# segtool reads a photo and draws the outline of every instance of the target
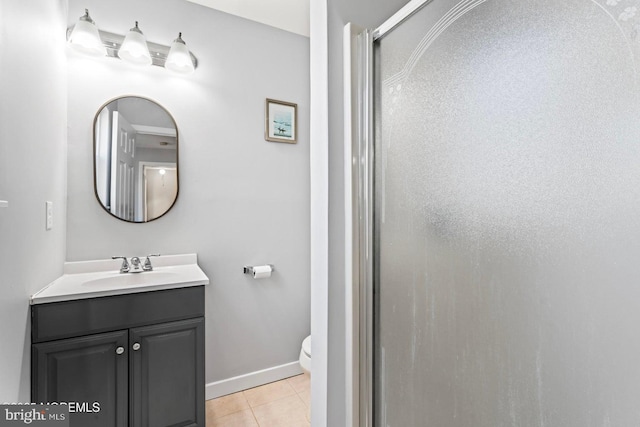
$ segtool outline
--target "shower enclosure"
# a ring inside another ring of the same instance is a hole
[[[414,1],[375,31],[364,31],[359,38],[359,100],[354,158],[355,254],[353,267],[360,282],[360,425],[379,427],[534,427],[640,426],[640,91],[637,68],[640,51],[640,0],[428,0]]]

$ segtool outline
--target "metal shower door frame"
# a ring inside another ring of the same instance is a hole
[[[375,264],[374,255],[374,176],[375,160],[374,83],[375,76],[373,56],[374,44],[433,0],[412,0],[374,30],[360,28],[348,23],[344,34],[345,87],[344,91],[345,111],[345,146],[346,250],[347,316],[351,321],[351,328],[347,327],[347,369],[348,397],[351,402],[347,417],[347,424],[362,427],[373,427],[373,395],[374,385],[373,376],[374,358],[374,287]]]

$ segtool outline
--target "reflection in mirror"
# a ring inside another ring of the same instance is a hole
[[[94,122],[94,175],[95,193],[103,208],[117,218],[131,222],[148,222],[165,214],[174,205],[178,192],[178,136],[177,127],[172,117],[164,108],[152,101],[141,97],[121,97],[106,103],[97,113]]]

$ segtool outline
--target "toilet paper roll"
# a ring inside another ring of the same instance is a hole
[[[270,265],[264,265],[262,266],[254,266],[253,269],[253,277],[254,279],[267,278],[271,276],[272,268]]]

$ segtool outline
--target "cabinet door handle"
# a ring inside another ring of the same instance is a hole
[[[125,351],[124,347],[120,346],[116,348],[116,354],[118,355],[122,355]]]
[[[138,343],[134,343],[132,347],[134,351],[136,351],[140,349],[141,345]]]

